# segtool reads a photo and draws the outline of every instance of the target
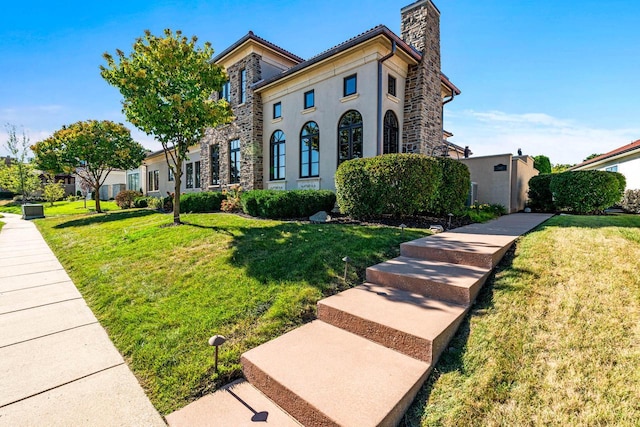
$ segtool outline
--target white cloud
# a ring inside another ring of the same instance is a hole
[[[445,118],[446,122],[446,129],[451,131],[456,135],[451,141],[463,146],[468,145],[476,156],[507,153],[516,153],[520,147],[524,154],[548,156],[553,164],[560,163],[580,163],[584,158],[593,153],[604,153],[629,143],[640,138],[640,128],[614,129],[603,129],[590,126],[572,120],[558,118],[542,113],[511,114],[499,111],[489,111],[483,112],[466,110],[464,111],[447,111]]]

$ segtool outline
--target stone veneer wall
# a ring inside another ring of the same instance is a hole
[[[440,75],[441,71],[440,42],[440,12],[430,0],[420,0],[406,7],[401,10],[401,33],[403,40],[422,53],[422,60],[417,66],[410,66],[406,81],[405,92],[403,138],[403,152],[431,154],[436,147],[442,145],[442,107]]]
[[[254,53],[226,69],[230,82],[230,91],[231,105],[235,119],[232,123],[213,129],[208,129],[201,143],[201,158],[202,176],[206,178],[207,186],[202,186],[211,190],[219,189],[211,185],[210,146],[219,144],[220,182],[220,188],[225,188],[229,186],[230,172],[229,141],[236,139],[240,139],[241,160],[240,185],[246,190],[263,188],[263,160],[262,137],[263,106],[260,95],[254,93],[250,86],[261,79],[260,56]],[[246,102],[239,105],[240,85],[240,73],[242,69],[246,69]]]

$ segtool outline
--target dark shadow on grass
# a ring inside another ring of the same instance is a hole
[[[81,218],[68,221],[61,223],[53,227],[55,229],[62,229],[72,227],[80,227],[94,224],[105,223],[127,219],[143,217],[157,214],[157,211],[147,210],[138,210],[132,211],[111,212],[100,214],[90,214]]]
[[[229,236],[233,236],[234,234],[229,231],[228,228],[215,226],[205,225],[187,222],[185,221],[181,221],[181,225],[186,226],[203,229],[207,229],[216,232],[229,235]]]

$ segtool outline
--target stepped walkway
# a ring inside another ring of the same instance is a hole
[[[0,232],[0,426],[166,426],[162,418],[151,404],[134,376],[88,307],[73,283],[32,222],[21,220],[18,215],[4,214],[0,221],[6,223]]]
[[[254,426],[258,422],[276,426],[339,426],[356,427],[397,425],[460,324],[490,273],[518,237],[546,221],[552,215],[536,214],[512,214],[485,224],[476,224],[401,244],[401,257],[367,268],[366,283],[318,302],[318,319],[243,354],[241,360],[246,381],[235,382],[167,416],[169,426]]]

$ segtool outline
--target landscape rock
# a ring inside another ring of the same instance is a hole
[[[330,216],[324,211],[320,211],[310,217],[309,219],[311,223],[325,223],[331,220]]]

